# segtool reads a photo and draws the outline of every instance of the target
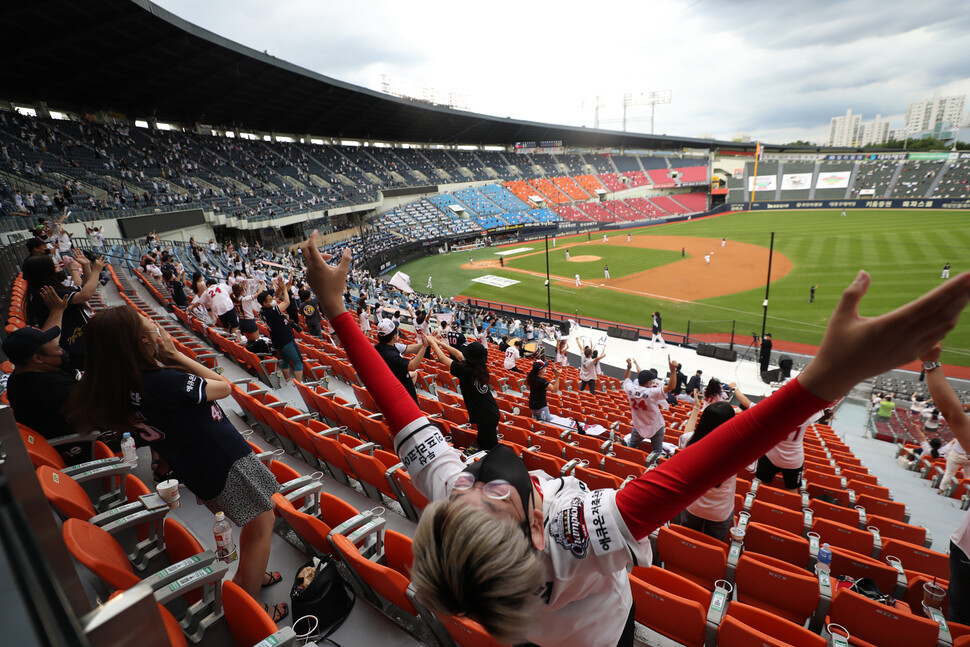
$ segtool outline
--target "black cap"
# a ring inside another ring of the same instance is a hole
[[[654,369],[647,369],[639,372],[638,377],[638,381],[640,385],[644,385],[658,378],[658,372]]]
[[[26,246],[29,252],[39,247],[46,247],[47,243],[39,238],[37,237],[32,237],[26,241]]]
[[[3,351],[15,366],[23,365],[41,346],[60,336],[60,328],[56,326],[48,330],[32,327],[24,327],[11,332],[2,344]]]
[[[474,342],[467,345],[462,348],[462,353],[467,363],[473,366],[482,366],[486,364],[487,360],[487,351],[483,345],[479,342]]]

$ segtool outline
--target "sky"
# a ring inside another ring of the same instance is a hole
[[[671,103],[655,106],[654,133],[731,139],[741,132],[771,144],[799,140],[826,143],[830,120],[850,108],[869,122],[877,113],[891,120],[891,128],[902,127],[907,102],[941,94],[970,94],[970,13],[965,0],[831,0],[815,2],[764,0],[517,1],[496,0],[486,3],[445,1],[328,0],[154,0],[163,8],[219,35],[332,78],[380,91],[386,74],[396,89],[420,98],[424,88],[434,88],[436,97],[458,94],[473,111],[501,117],[592,127],[599,103],[599,127],[621,130],[624,94],[637,104],[650,92],[670,90]],[[627,131],[650,132],[650,106],[633,104],[627,108]]]

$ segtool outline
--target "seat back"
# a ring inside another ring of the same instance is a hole
[[[818,533],[821,538],[819,542],[829,544],[850,550],[861,555],[872,555],[872,551],[875,544],[875,538],[872,533],[867,530],[859,530],[859,522],[857,518],[855,525],[848,525],[827,519],[815,519],[812,525],[812,531]]]
[[[501,643],[495,641],[480,624],[467,618],[451,616],[440,612],[436,617],[457,645],[461,647],[507,647]]]
[[[935,622],[924,617],[914,615],[907,610],[896,610],[845,588],[835,591],[829,614],[830,621],[845,627],[853,638],[881,647],[936,647],[940,629]]]
[[[135,574],[124,550],[110,534],[85,520],[68,518],[62,526],[62,535],[66,546],[73,557],[112,589],[125,590],[139,583],[140,579]]]
[[[385,562],[388,567],[408,578],[413,565],[413,560],[412,539],[407,536],[389,529],[385,531],[384,540]]]
[[[327,538],[333,528],[320,519],[297,510],[282,494],[276,493],[273,497],[276,512],[290,525],[300,538],[320,554],[333,554],[333,549]]]
[[[819,588],[817,579],[804,570],[782,560],[768,556],[746,551],[741,555],[735,574],[735,582],[738,600],[769,612],[799,625],[803,625],[816,609],[820,598]]]
[[[804,516],[802,512],[779,506],[764,501],[759,498],[755,498],[749,511],[751,515],[750,521],[762,523],[785,531],[800,536],[804,533]],[[760,497],[761,492],[759,487],[758,493]]]
[[[356,449],[345,446],[345,454],[349,463],[359,479],[377,489],[382,494],[396,501],[397,495],[388,482],[385,474],[388,469],[399,462],[398,456],[382,450],[375,450],[373,455],[356,451]],[[386,464],[392,461],[391,465]]]
[[[97,514],[93,504],[81,485],[65,474],[46,465],[37,468],[36,473],[42,489],[46,498],[59,513],[66,517],[87,520]]]
[[[726,616],[719,627],[717,643],[719,647],[749,647],[754,644],[763,647],[825,647],[827,640],[795,623],[773,615],[768,611],[739,602],[733,602],[728,606]]]
[[[727,562],[727,546],[704,534],[682,526],[660,528],[658,539],[658,553],[663,562],[664,567],[710,590],[714,588],[715,581],[725,577]]]
[[[176,563],[193,556],[203,553],[205,549],[193,534],[183,525],[174,519],[166,517],[163,528],[163,534],[166,552],[171,563]],[[183,597],[192,605],[202,599],[202,589],[194,589],[186,592]]]
[[[883,543],[882,552],[883,557],[893,555],[900,559],[908,579],[919,573],[942,579],[950,579],[949,555],[928,549],[920,545],[913,544],[895,539],[888,539]]]
[[[676,642],[693,647],[700,647],[704,646],[706,608],[694,600],[682,597],[641,580],[631,575],[629,579],[635,607],[635,620],[650,629]]]
[[[881,537],[884,541],[891,538],[918,545],[924,545],[926,540],[926,535],[927,531],[925,527],[904,523],[900,521],[877,515],[867,515],[867,526],[872,526],[879,529]],[[886,555],[885,551],[881,554]]]
[[[418,616],[417,611],[408,597],[406,593],[409,582],[408,578],[390,567],[370,560],[362,556],[357,547],[344,536],[335,534],[331,539],[336,550],[344,560],[346,564],[356,572],[365,583],[369,586],[381,597],[413,616]]]
[[[813,511],[813,517],[826,519],[840,523],[848,526],[855,527],[859,527],[859,511],[853,508],[847,508],[816,499],[811,499],[809,506]]]
[[[264,639],[276,632],[278,628],[259,602],[255,600],[240,587],[230,580],[223,581],[222,597],[223,611],[232,636],[235,647],[250,647],[259,643]]]
[[[868,556],[857,553],[835,546],[832,550],[831,572],[835,575],[847,575],[857,579],[867,577],[872,579],[882,592],[891,594],[895,589],[898,575],[896,569],[886,563],[873,559]]]
[[[897,520],[903,522],[907,522],[908,516],[905,504],[901,502],[891,501],[863,494],[857,497],[856,504],[865,508],[867,514],[872,514]]]
[[[18,428],[29,458],[34,467],[47,466],[56,470],[64,469],[67,465],[58,451],[42,435],[21,424],[17,424]]]
[[[798,512],[802,511],[802,502],[801,495],[791,491],[762,484],[757,491],[756,495],[756,499],[779,507]]]
[[[774,557],[803,569],[808,567],[810,552],[809,541],[803,537],[757,522],[749,522],[746,527],[746,533],[744,541],[744,550]]]

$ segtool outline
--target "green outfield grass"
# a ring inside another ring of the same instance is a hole
[[[634,236],[679,235],[734,240],[768,247],[772,230],[775,234],[775,249],[795,264],[788,276],[771,283],[767,329],[778,339],[818,345],[828,318],[845,286],[864,268],[873,276],[872,288],[861,305],[863,315],[874,315],[893,309],[940,283],[940,270],[945,262],[951,262],[953,275],[970,268],[970,231],[967,214],[941,211],[851,210],[845,218],[837,211],[788,211],[741,213],[633,230]],[[761,330],[763,288],[690,303],[650,299],[593,288],[576,289],[557,285],[552,288],[552,310],[640,325],[648,325],[650,311],[661,310],[666,330],[684,332],[690,322],[691,333],[730,332],[733,321],[740,341]],[[433,276],[435,292],[518,304],[543,309],[547,306],[544,279],[498,269],[462,270],[458,267],[467,260],[467,253],[429,256],[399,268],[412,276],[413,285],[423,287],[429,274]],[[944,362],[970,366],[970,318],[966,317],[947,338]],[[471,282],[472,278],[490,273],[514,279],[522,283],[502,289]],[[586,236],[577,237],[576,254],[594,253],[605,258],[614,271],[612,256],[586,250],[606,248],[610,245],[585,244]],[[561,248],[570,245],[570,239],[559,237],[549,264],[566,266]],[[475,260],[495,259],[496,248],[474,251]],[[602,263],[590,264],[590,278],[602,278]],[[811,284],[819,284],[814,304],[807,303]],[[544,255],[535,255],[528,261],[541,264],[540,273],[545,271]],[[540,241],[521,245],[540,251],[544,243]],[[569,262],[568,269],[587,265]],[[576,271],[551,271],[570,276]],[[650,286],[652,291],[661,292],[660,286]]]
[[[578,272],[582,280],[602,279],[604,275],[604,265],[609,265],[611,278],[618,278],[664,265],[681,259],[680,253],[666,250],[639,249],[606,244],[595,244],[569,245],[565,243],[554,248],[550,247],[549,270],[551,275],[556,276],[572,277]],[[542,253],[506,260],[506,266],[546,274],[546,256]],[[598,256],[601,260],[580,262],[574,259],[583,256]],[[565,251],[568,247],[573,260],[567,261],[565,257]]]

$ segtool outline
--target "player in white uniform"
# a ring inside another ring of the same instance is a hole
[[[653,451],[663,451],[663,440],[665,432],[665,422],[660,410],[669,408],[666,399],[666,394],[674,390],[676,383],[676,362],[670,361],[671,379],[665,388],[658,383],[658,373],[655,369],[641,370],[637,362],[628,358],[622,386],[628,397],[631,410],[633,430],[623,441],[628,447],[638,447],[643,440],[650,439]],[[631,365],[635,365],[638,373],[636,381],[630,379]]]
[[[580,276],[577,272],[575,275],[575,287],[581,287],[581,281]]]

